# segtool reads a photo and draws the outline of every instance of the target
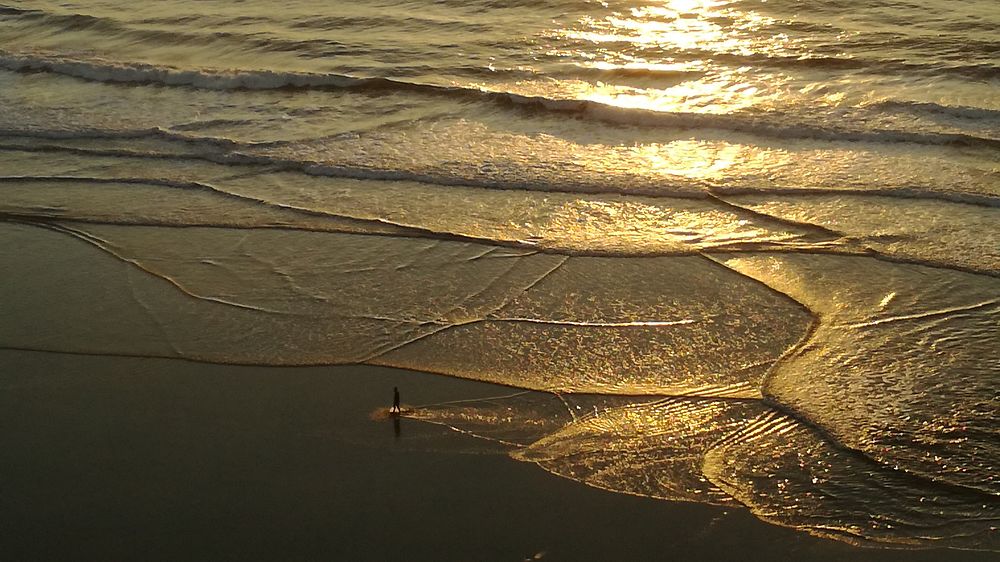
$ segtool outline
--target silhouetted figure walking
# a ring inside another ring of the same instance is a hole
[[[397,415],[397,416],[401,413],[400,402],[400,397],[399,392],[397,387],[394,387],[393,405],[390,410],[390,414]]]

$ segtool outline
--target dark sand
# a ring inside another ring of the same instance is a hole
[[[488,442],[415,421],[402,419],[400,437],[395,439],[392,423],[371,421],[370,412],[391,402],[393,385],[401,388],[404,403],[417,404],[509,393],[509,389],[443,377],[375,367],[303,368],[230,367],[181,361],[80,356],[0,350],[0,550],[3,560],[450,560],[517,561],[544,553],[543,560],[815,560],[958,561],[987,560],[996,555],[970,552],[861,549],[760,522],[745,510],[660,501],[612,493],[553,476],[535,466],[509,459]]]

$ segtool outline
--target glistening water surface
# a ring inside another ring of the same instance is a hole
[[[159,2],[6,0],[0,11],[0,347],[23,352],[98,355],[279,367],[360,364],[399,368],[515,387],[498,399],[408,407],[403,416],[460,430],[552,473],[613,492],[744,509],[766,522],[855,545],[883,548],[955,548],[990,557],[1000,548],[1000,77],[1000,11],[993,0],[884,2],[710,1],[472,1],[248,2],[170,0]]]

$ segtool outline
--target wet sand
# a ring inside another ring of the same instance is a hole
[[[403,418],[397,438],[391,422],[372,421],[370,412],[390,404],[393,386],[399,386],[405,405],[509,394],[509,388],[407,371],[375,367],[270,368],[211,365],[178,360],[102,357],[0,350],[0,481],[2,485],[0,540],[7,560],[517,560],[540,556],[545,560],[775,560],[982,561],[995,554],[944,550],[909,551],[860,548],[763,523],[743,509],[661,501],[612,493],[555,477],[533,465],[510,459],[496,444]]]

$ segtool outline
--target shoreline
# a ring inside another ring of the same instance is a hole
[[[859,548],[760,522],[744,509],[655,500],[604,491],[550,475],[538,467],[509,458],[502,448],[434,426],[403,418],[400,438],[395,438],[391,424],[370,421],[371,410],[389,405],[392,386],[399,386],[405,402],[430,403],[503,394],[506,387],[383,367],[235,367],[162,359],[100,358],[2,350],[0,426],[4,428],[0,459],[10,503],[1,541],[13,559],[200,559],[304,560],[309,559],[520,560],[541,554],[547,560],[617,557],[639,560],[663,559],[665,551],[706,560],[754,559],[865,560],[983,560],[983,552]]]

